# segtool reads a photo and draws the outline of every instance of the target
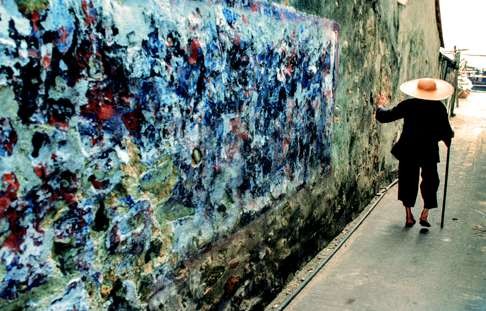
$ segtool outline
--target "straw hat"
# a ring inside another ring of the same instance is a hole
[[[454,87],[449,83],[445,81],[439,79],[427,78],[422,78],[409,81],[404,83],[400,86],[400,90],[404,93],[415,98],[427,100],[443,100],[451,96],[454,92]]]

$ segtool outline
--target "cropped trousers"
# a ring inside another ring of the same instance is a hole
[[[401,160],[399,164],[398,199],[402,201],[405,207],[413,207],[415,204],[418,192],[419,184],[419,176],[421,177],[420,186],[421,193],[424,204],[424,208],[429,209],[438,208],[437,197],[437,192],[440,182],[437,170],[437,163],[433,162],[421,163],[414,161]]]

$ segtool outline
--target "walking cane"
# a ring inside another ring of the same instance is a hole
[[[451,143],[447,149],[446,171],[445,174],[444,189],[443,202],[441,220],[441,229],[443,228],[444,224],[445,209],[446,205],[447,188],[448,182],[449,169],[450,153],[450,149],[452,144],[452,140]]]

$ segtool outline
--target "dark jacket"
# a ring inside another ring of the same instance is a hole
[[[407,160],[421,162],[439,162],[439,153],[438,142],[442,140],[449,146],[454,133],[450,125],[446,108],[440,101],[432,101],[417,99],[414,98],[403,101],[393,108],[389,109],[378,108],[376,112],[376,119],[380,122],[385,123],[394,121],[404,118],[403,130],[397,143],[392,147],[392,154],[399,160]]]

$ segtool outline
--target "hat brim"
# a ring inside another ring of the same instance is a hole
[[[423,90],[418,88],[418,83],[420,79],[416,79],[414,80],[408,81],[402,84],[400,87],[401,92],[405,93],[405,94],[415,98],[427,100],[443,100],[449,98],[454,92],[454,87],[449,83],[445,81],[438,79],[433,79],[436,83],[437,89],[433,91],[429,91]]]

